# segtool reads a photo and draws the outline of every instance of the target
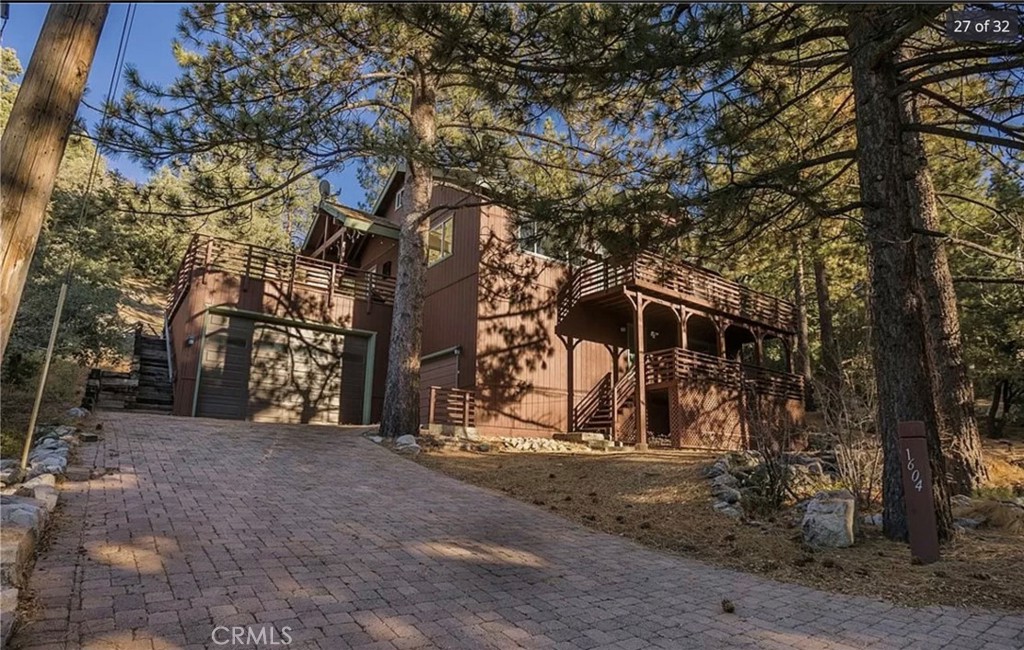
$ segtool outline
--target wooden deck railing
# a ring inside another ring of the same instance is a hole
[[[645,378],[648,385],[674,381],[712,381],[734,387],[752,390],[758,394],[799,400],[803,400],[803,378],[799,375],[762,368],[681,348],[670,348],[645,354]]]
[[[252,280],[269,280],[286,284],[289,296],[297,286],[328,294],[328,305],[336,294],[363,300],[391,305],[394,301],[395,283],[394,278],[359,269],[253,245],[241,244],[218,238],[197,235],[192,238],[181,263],[170,298],[167,312],[168,320],[197,276],[203,273],[224,272],[242,277],[243,285]]]
[[[630,264],[614,264],[606,260],[589,263],[575,270],[569,282],[560,295],[559,304],[559,319],[563,319],[577,302],[584,297],[618,287],[637,287],[666,292],[684,300],[688,297],[709,305],[715,310],[795,332],[796,310],[793,304],[726,279],[708,270],[692,264],[670,261],[652,254],[643,254]]]
[[[473,391],[458,389],[429,386],[429,397],[428,424],[454,425],[466,427],[471,427],[475,425],[475,395]]]

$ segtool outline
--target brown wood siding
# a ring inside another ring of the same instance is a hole
[[[294,285],[290,294],[288,282],[278,281],[253,280],[218,271],[208,272],[198,270],[171,322],[171,333],[175,371],[174,394],[174,415],[192,415],[204,313],[210,307],[234,308],[303,322],[322,323],[338,327],[378,332],[374,372],[374,394],[382,396],[387,359],[387,342],[392,312],[391,306],[343,295],[334,295],[329,306],[327,297],[322,293]],[[381,404],[379,398],[373,405],[374,418],[379,418]],[[184,343],[189,335],[195,336],[196,344],[190,347]]]
[[[458,388],[457,384],[459,372],[459,355],[449,354],[444,356],[428,360],[422,364],[420,384],[421,388],[420,411],[421,424],[428,424],[430,386],[445,388]]]
[[[424,355],[452,347],[461,346],[461,361],[460,388],[473,388],[477,330],[477,275],[479,260],[479,237],[480,211],[478,207],[462,207],[434,215],[431,221],[433,225],[453,214],[453,255],[427,268],[421,351]],[[383,401],[387,354],[391,325],[390,316],[386,323],[382,321],[355,325],[363,329],[379,331],[373,398],[374,422],[379,419]],[[379,272],[385,261],[392,261],[393,273],[397,273],[397,241],[382,237],[372,237],[353,264],[364,270],[377,264]],[[440,183],[434,188],[432,206],[455,205],[472,201],[468,194]],[[396,213],[393,203],[394,186],[389,191],[379,215],[395,223],[408,206]]]
[[[513,236],[511,220],[502,209],[489,207],[482,210],[480,241],[481,251],[479,283],[476,368],[477,426],[488,435],[546,435],[567,427],[568,353],[565,346],[555,333],[557,291],[566,276],[566,268],[559,263],[521,251]],[[602,345],[581,341],[574,353],[574,391],[578,401],[611,369],[611,357]]]

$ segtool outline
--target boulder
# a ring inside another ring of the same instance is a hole
[[[841,548],[851,546],[854,542],[855,498],[846,490],[819,492],[808,503],[802,524],[804,542],[814,547]]]
[[[68,417],[77,418],[83,418],[88,416],[90,412],[86,409],[81,407],[75,407],[68,409],[66,413]]]
[[[368,439],[372,442],[376,444],[380,444],[384,441],[383,437],[379,436],[369,436]]]
[[[417,444],[417,440],[415,436],[406,434],[395,439],[395,446],[407,445],[411,444],[413,445]]]

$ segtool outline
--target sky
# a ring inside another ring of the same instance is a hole
[[[172,41],[176,37],[180,11],[186,5],[179,3],[138,3],[126,50],[124,61],[138,68],[144,80],[165,84],[171,83],[177,75],[178,67],[172,52]],[[90,73],[83,101],[78,113],[92,133],[101,116],[99,112],[108,89],[127,12],[131,4],[125,3],[112,3],[104,26]],[[16,50],[23,68],[27,67],[50,3],[10,3],[9,20],[3,31],[2,45]],[[339,175],[328,178],[337,197],[344,204],[356,206],[365,199],[365,192],[359,185],[353,168]],[[108,157],[110,166],[136,182],[145,182],[149,173],[140,165],[124,156]],[[117,96],[124,90],[122,70]]]

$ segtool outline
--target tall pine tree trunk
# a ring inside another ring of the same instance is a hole
[[[813,388],[813,380],[809,350],[808,331],[807,300],[805,288],[803,255],[801,243],[797,242],[795,248],[796,263],[794,269],[794,298],[797,309],[797,345],[795,361],[795,369],[804,378],[804,393],[805,405],[808,410],[815,410],[815,404]]]
[[[410,210],[401,218],[397,272],[384,404],[380,431],[382,436],[393,437],[417,433],[420,425],[419,401],[420,364],[426,265],[425,238],[428,222],[426,215],[430,208],[433,190],[433,168],[411,154],[407,159],[406,189]],[[435,102],[436,92],[432,78],[427,74],[415,73],[410,111],[410,146],[417,151],[429,150],[434,146],[436,138]]]
[[[821,364],[821,374],[822,394],[818,398],[827,423],[833,427],[838,426],[839,414],[842,408],[842,399],[843,381],[840,352],[833,325],[833,316],[826,265],[822,258],[816,257],[813,262],[816,298],[818,308]]]
[[[850,9],[849,41],[851,74],[856,104],[859,180],[870,266],[873,357],[878,397],[877,424],[883,447],[883,531],[890,539],[907,540],[908,528],[899,454],[897,429],[899,421],[923,421],[926,427],[937,526],[940,539],[948,539],[953,531],[944,459],[937,430],[919,301],[912,235],[911,198],[903,179],[901,106],[896,90],[900,82],[891,43],[887,42],[894,30],[889,7],[864,6]]]
[[[952,492],[970,495],[987,480],[975,410],[974,389],[967,372],[955,292],[946,252],[941,242],[934,237],[918,234],[915,238],[915,253],[925,326],[926,346],[931,374],[937,421],[946,456]],[[933,231],[940,229],[936,197],[921,134],[905,130],[903,135],[905,172],[912,209],[911,214],[915,228]],[[912,96],[908,95],[903,102],[905,124],[918,122],[917,109]]]
[[[0,145],[0,212],[2,251],[0,261],[0,359],[6,349],[50,198],[109,7],[108,3],[51,4],[9,117]]]

